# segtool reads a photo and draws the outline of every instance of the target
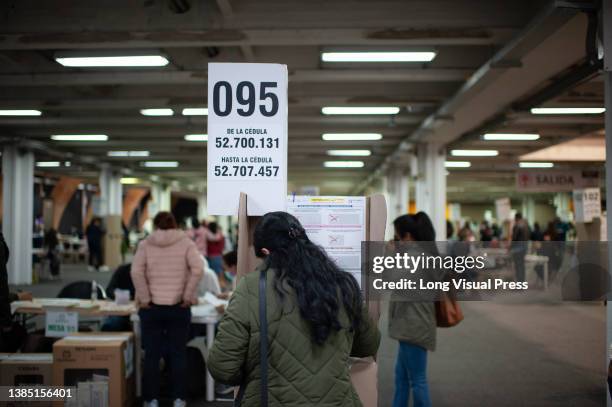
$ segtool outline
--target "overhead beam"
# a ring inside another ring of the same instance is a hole
[[[448,29],[444,30],[405,28],[400,27],[392,30],[386,29],[341,28],[293,29],[227,29],[193,30],[151,31],[110,31],[52,32],[44,33],[0,34],[0,50],[79,49],[120,49],[228,46],[283,46],[302,45],[323,46],[346,45],[352,46],[361,45],[436,46],[449,45],[492,45],[501,43],[516,30],[506,28],[488,29]]]
[[[162,70],[158,71],[142,70],[143,71],[101,72],[84,73],[79,72],[28,74],[8,74],[0,75],[0,86],[14,87],[23,86],[89,86],[112,85],[127,85],[182,84],[207,85],[207,71],[180,71]],[[290,72],[289,78],[290,82],[299,83],[322,82],[412,82],[430,81],[435,82],[464,81],[472,71],[468,69],[413,69],[338,69],[322,70],[318,69],[306,70],[297,70]],[[247,58],[254,60],[254,54]]]

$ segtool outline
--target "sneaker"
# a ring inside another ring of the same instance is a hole
[[[147,402],[146,400],[144,403],[144,407],[159,407],[158,401],[157,399],[153,399],[153,400]]]
[[[185,401],[181,399],[175,399],[173,403],[173,407],[186,407],[186,401]]]

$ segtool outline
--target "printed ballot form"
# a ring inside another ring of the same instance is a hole
[[[287,211],[297,218],[304,227],[309,238],[316,244],[322,247],[340,268],[353,274],[361,286],[361,243],[366,240],[366,197],[318,196],[288,196]]]
[[[286,65],[274,64],[212,63],[208,65],[208,131],[207,162],[207,206],[209,215],[236,215],[238,211],[240,192],[248,195],[248,216],[259,216],[271,211],[284,210],[287,191],[287,128],[288,122],[287,91],[288,75]]]

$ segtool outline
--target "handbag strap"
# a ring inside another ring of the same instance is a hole
[[[260,273],[259,284],[259,302],[260,336],[260,356],[261,378],[261,407],[268,407],[268,328],[267,319],[266,296],[266,283],[267,271],[263,269]]]

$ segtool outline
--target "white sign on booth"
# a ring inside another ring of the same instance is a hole
[[[590,223],[595,218],[601,217],[601,196],[599,188],[586,188],[573,191],[573,197],[575,213],[575,219],[577,222]]]
[[[237,215],[240,192],[248,194],[248,216],[258,216],[274,210],[285,210],[287,191],[287,125],[288,121],[287,92],[288,73],[286,65],[274,64],[212,63],[208,64],[208,119],[207,206],[210,215]]]
[[[496,212],[497,220],[501,222],[511,219],[512,215],[511,203],[510,198],[506,197],[507,198],[500,198],[495,201]]]

